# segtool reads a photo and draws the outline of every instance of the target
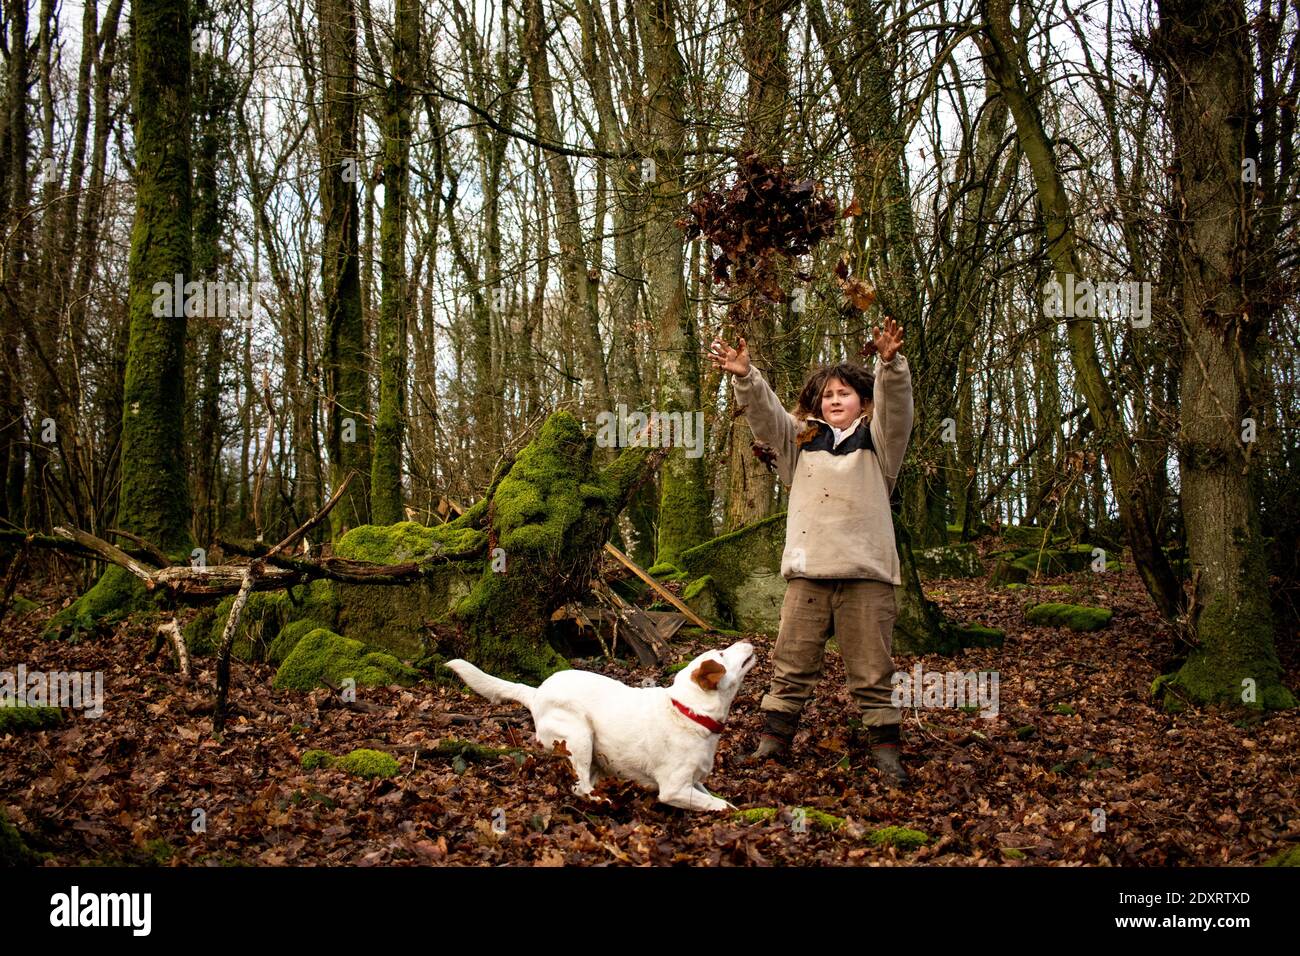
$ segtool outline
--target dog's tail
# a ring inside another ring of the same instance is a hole
[[[490,675],[461,658],[446,662],[446,666],[457,674],[470,688],[493,702],[514,701],[522,704],[531,710],[536,693],[536,688],[520,683],[506,681]]]

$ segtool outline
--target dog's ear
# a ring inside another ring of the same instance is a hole
[[[721,664],[712,659],[705,659],[694,671],[691,675],[691,679],[704,690],[711,691],[716,691],[719,684],[727,669]]]

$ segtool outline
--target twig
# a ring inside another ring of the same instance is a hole
[[[264,554],[263,558],[271,558],[294,545],[299,539],[323,520],[341,499],[355,475],[356,471],[350,471],[344,480],[328,502],[321,509],[299,528]]]
[[[259,565],[254,564],[247,567],[244,571],[242,583],[233,603],[226,621],[221,644],[218,652],[217,669],[216,700],[213,717],[213,733],[222,731],[224,727],[229,677],[231,650],[243,609],[248,599],[256,572],[260,569]]]

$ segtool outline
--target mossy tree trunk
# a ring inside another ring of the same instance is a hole
[[[322,288],[326,322],[324,368],[328,418],[327,439],[332,487],[338,487],[351,470],[358,473],[346,497],[330,514],[332,534],[336,540],[345,530],[369,522],[369,491],[371,455],[367,350],[359,274],[357,181],[363,172],[357,149],[356,113],[357,30],[354,0],[318,0],[324,99],[321,133],[321,202],[323,223]]]
[[[116,525],[150,541],[179,563],[188,561],[193,542],[190,530],[191,509],[183,445],[185,397],[184,360],[187,324],[183,308],[178,315],[154,315],[155,282],[172,287],[177,275],[187,282],[191,269],[190,44],[189,0],[136,0],[133,7],[133,98],[136,120],[136,206],[129,260],[129,335],[124,384],[120,494]],[[61,633],[69,626],[84,629],[150,603],[138,578],[113,564],[87,593],[51,620],[47,633]]]
[[[791,107],[788,39],[789,24],[784,18],[787,5],[777,0],[727,0],[731,15],[740,23],[739,54],[747,77],[744,107],[744,131],[738,155],[754,151],[771,167],[784,162],[783,146],[788,128],[787,116]],[[750,430],[733,426],[726,456],[728,473],[723,532],[733,531],[776,512],[778,479],[753,453]],[[803,369],[790,369],[783,364],[784,350],[780,349],[774,308],[757,292],[750,293],[748,328],[739,332],[746,337],[751,360],[767,371],[772,390],[787,404],[802,384]],[[729,336],[735,345],[736,333]]]
[[[695,410],[701,408],[699,345],[693,314],[686,301],[683,272],[684,246],[681,230],[673,223],[685,215],[685,195],[681,178],[685,131],[681,111],[686,98],[685,67],[676,45],[676,4],[671,0],[660,0],[635,6],[646,48],[646,78],[649,89],[648,153],[654,162],[654,176],[647,185],[650,195],[645,228],[649,307],[660,361],[659,406],[669,414],[679,414],[695,445],[690,449],[676,446],[666,459],[662,474],[656,561],[675,562],[680,553],[711,538],[711,490],[703,452],[707,450],[704,428],[694,428]]]
[[[236,93],[227,62],[212,50],[193,52],[194,172],[192,263],[194,277],[200,281],[233,281],[233,277],[220,274],[230,266],[229,257],[222,254],[220,239],[229,221],[229,178],[219,175],[223,144],[233,137],[232,115]],[[238,301],[228,301],[225,315],[201,314],[188,330],[193,336],[188,380],[197,400],[192,403],[189,447],[193,449],[194,500],[196,507],[194,526],[198,544],[209,548],[217,530],[221,411],[221,383],[224,367],[223,329],[239,320]],[[196,0],[193,10],[197,28],[206,28],[217,34],[214,14],[206,0]]]
[[[1248,25],[1240,0],[1161,0],[1154,50],[1166,77],[1176,155],[1176,187],[1182,199],[1180,231],[1184,268],[1181,317],[1184,338],[1180,387],[1180,485],[1195,592],[1193,619],[1197,646],[1166,688],[1175,707],[1180,696],[1199,702],[1272,708],[1295,707],[1295,698],[1282,683],[1267,587],[1268,569],[1251,482],[1252,458],[1247,446],[1249,423],[1264,420],[1254,367],[1262,360],[1261,330],[1254,300],[1257,294],[1242,265],[1250,256],[1248,219],[1254,190],[1242,177],[1242,158],[1260,155],[1252,123],[1255,76]]]
[[[595,440],[572,414],[563,411],[552,414],[533,441],[521,451],[491,497],[487,511],[489,535],[484,571],[469,594],[450,611],[444,622],[456,631],[439,642],[493,674],[535,682],[568,665],[547,640],[551,614],[567,602],[584,599],[615,517],[664,454],[645,447],[629,447],[608,467],[598,471],[593,462]]]
[[[379,322],[380,387],[372,470],[372,508],[374,522],[388,525],[403,520],[402,453],[406,407],[405,384],[407,372],[407,280],[405,251],[411,127],[411,82],[418,46],[418,13],[413,0],[397,0],[394,13],[390,82],[384,94],[382,133],[384,200],[380,229],[382,295]]]

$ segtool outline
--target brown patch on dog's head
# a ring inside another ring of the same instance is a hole
[[[726,668],[715,660],[707,659],[694,670],[690,677],[698,686],[707,691],[716,691],[719,683],[726,672]]]

